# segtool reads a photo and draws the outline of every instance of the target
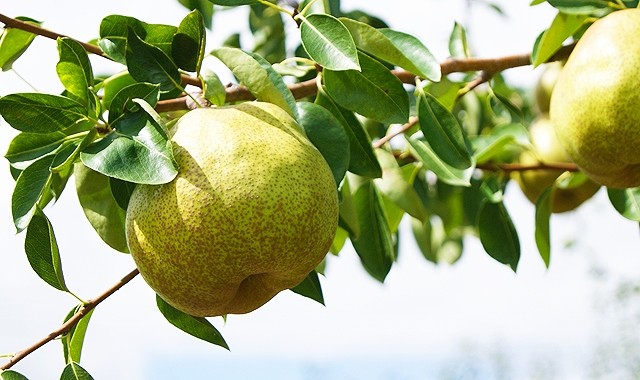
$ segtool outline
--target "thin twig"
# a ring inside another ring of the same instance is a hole
[[[48,30],[37,25],[35,25],[0,14],[0,21],[8,28],[20,29],[31,33],[55,40],[59,38],[72,38],[65,35]],[[73,39],[83,46],[87,52],[108,58],[98,46]]]
[[[373,143],[373,148],[379,148],[381,147],[395,137],[402,134],[418,123],[418,117],[410,117],[409,121],[403,125],[398,129],[392,132]]]
[[[580,170],[576,164],[564,162],[539,162],[531,164],[513,163],[489,163],[477,164],[476,168],[484,170],[509,172],[520,171],[543,170],[548,170],[565,171],[576,172]]]
[[[21,351],[17,352],[9,361],[0,367],[0,370],[5,370],[10,368],[30,354],[47,343],[68,332],[89,312],[139,274],[138,270],[136,268],[102,294],[96,298],[85,303],[76,313],[57,329],[48,334],[48,335],[39,341]]]

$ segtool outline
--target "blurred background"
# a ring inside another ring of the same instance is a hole
[[[156,309],[154,294],[139,276],[97,308],[90,323],[81,364],[97,379],[608,379],[637,379],[640,372],[640,288],[640,265],[638,225],[619,216],[609,204],[604,190],[573,213],[552,216],[552,253],[550,269],[545,268],[534,243],[534,209],[514,183],[508,187],[505,201],[521,238],[522,255],[517,274],[487,256],[477,239],[466,239],[464,257],[455,265],[434,265],[423,258],[409,232],[409,224],[402,225],[399,261],[382,285],[367,275],[350,245],[337,257],[330,257],[322,284],[327,307],[285,291],[265,306],[247,315],[211,320],[228,342],[231,352],[195,339],[168,324]],[[455,21],[465,25],[475,56],[490,57],[529,52],[537,35],[550,24],[556,12],[547,4],[531,7],[523,0],[495,0],[502,14],[483,1],[435,0],[380,1],[342,0],[343,10],[361,9],[384,19],[392,28],[418,36],[440,61],[447,57],[448,38]],[[16,236],[11,217],[10,202],[13,185],[7,162],[0,172],[0,355],[25,348],[58,327],[76,300],[48,286],[32,272],[23,250],[24,233]],[[93,298],[134,268],[131,258],[106,247],[86,221],[72,188],[47,213],[54,226],[69,287],[83,299]],[[109,14],[129,15],[151,23],[178,24],[188,11],[173,0],[153,0],[94,2],[64,0],[53,2],[3,2],[0,12],[11,17],[26,16],[43,21],[46,28],[86,41],[97,37],[100,19]],[[15,71],[0,73],[0,95],[26,91],[59,92],[62,88],[55,73],[56,43],[38,37],[27,53],[14,65]],[[61,345],[55,340],[13,367],[31,379],[57,379],[64,366]],[[232,33],[246,31],[247,9],[219,12],[207,40],[209,51]],[[510,82],[532,88],[541,70],[526,67],[510,70],[505,75]],[[0,127],[0,151],[5,151],[14,132],[3,121]],[[94,72],[101,75],[118,69],[94,57]]]

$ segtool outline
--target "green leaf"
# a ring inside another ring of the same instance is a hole
[[[70,96],[75,100],[84,105],[89,109],[95,108],[94,97],[91,91],[94,83],[93,71],[87,53],[80,43],[70,38],[65,37],[57,39],[59,56],[59,60],[56,66],[56,71],[61,82]]]
[[[225,6],[235,6],[253,4],[259,2],[256,0],[208,0],[215,4]]]
[[[375,183],[382,194],[389,198],[395,205],[415,218],[423,221],[426,217],[426,211],[420,198],[414,189],[411,182],[406,178],[395,158],[390,152],[382,149],[376,149],[378,159],[382,167],[382,178],[375,180]]]
[[[640,221],[640,188],[618,189],[608,188],[607,192],[610,202],[619,213],[626,218],[635,221]]]
[[[140,39],[133,29],[129,29],[127,36],[128,47],[125,54],[127,66],[128,70],[132,77],[141,82],[147,82],[160,85],[161,92],[168,92],[181,87],[181,76],[177,66],[161,49]]]
[[[29,379],[25,376],[15,371],[11,370],[0,370],[0,380],[27,380]]]
[[[550,219],[552,212],[552,203],[554,191],[555,191],[552,185],[542,193],[536,202],[535,215],[535,237],[536,245],[546,267],[549,268],[550,260]]]
[[[532,63],[536,66],[546,62],[562,47],[563,42],[579,30],[588,19],[588,15],[568,14],[559,12],[554,19],[551,25],[541,36],[534,48],[532,55]]]
[[[212,21],[214,12],[214,8],[213,3],[207,0],[178,0],[178,2],[190,10],[198,10],[202,14],[205,27],[208,29],[212,29]]]
[[[93,380],[93,377],[82,367],[77,363],[73,362],[66,365],[60,378],[60,380]]]
[[[488,254],[497,261],[509,266],[515,273],[520,257],[520,244],[516,229],[503,203],[499,202],[495,203],[486,201],[480,207],[478,218],[478,230],[481,243]]]
[[[489,134],[485,134],[474,137],[471,143],[474,151],[473,160],[478,163],[484,163],[495,159],[499,159],[508,151],[510,147],[514,148],[528,143],[528,131],[521,123],[510,123],[493,126]]]
[[[25,252],[32,269],[37,273],[40,278],[53,287],[59,290],[69,292],[64,279],[58,247],[52,226],[50,222],[43,212],[37,208],[27,228],[25,243]]]
[[[370,180],[364,180],[357,188],[353,194],[353,198],[359,222],[360,230],[360,235],[356,238],[352,237],[351,239],[353,246],[360,258],[364,268],[372,277],[383,283],[395,259],[394,247],[391,234],[384,211],[381,197],[374,183]]]
[[[134,113],[119,120],[118,129],[84,149],[80,156],[83,163],[88,167],[102,174],[129,182],[147,184],[162,184],[170,182],[177,174],[177,168],[173,158],[171,147],[164,132],[164,128],[146,114]]]
[[[324,305],[324,300],[322,291],[321,284],[318,277],[318,273],[314,270],[299,284],[293,288],[291,288],[292,291],[298,294],[316,301],[323,305]]]
[[[109,109],[111,103],[116,94],[126,87],[133,84],[138,83],[129,73],[127,70],[123,70],[109,77],[100,83],[100,86],[102,90],[102,103],[105,109]]]
[[[122,209],[126,211],[128,207],[129,200],[136,186],[136,184],[130,182],[124,181],[111,177],[109,177],[110,184],[110,188],[113,196],[116,202]]]
[[[82,350],[87,329],[90,320],[93,312],[96,309],[93,309],[88,312],[72,327],[70,331],[61,336],[61,341],[63,345],[64,357],[67,364],[74,362],[80,362]],[[66,322],[79,311],[84,306],[81,304],[73,308],[66,316],[64,322]]]
[[[602,11],[608,9],[608,2],[600,0],[546,0],[550,5],[556,8],[560,11],[569,14],[578,14],[591,15]]]
[[[381,177],[382,173],[380,166],[373,150],[371,140],[366,131],[353,113],[342,108],[336,105],[332,99],[323,91],[319,91],[316,97],[315,103],[329,110],[340,123],[349,140],[349,163],[348,170],[352,173],[367,177],[374,178]]]
[[[359,57],[355,43],[348,29],[341,21],[330,15],[326,14],[313,14],[303,19],[300,28],[302,45],[310,58],[326,69],[335,71],[348,70],[360,70]]]
[[[415,218],[411,218],[411,222],[412,232],[417,245],[424,257],[429,261],[434,263],[438,263],[437,249],[434,249],[433,244],[432,230],[433,230],[431,222],[429,218],[425,218],[423,222]]]
[[[54,158],[53,156],[46,156],[34,162],[21,172],[17,180],[12,196],[12,204],[11,204],[14,223],[18,232],[24,230],[29,224],[37,206],[49,191],[50,183],[52,174],[50,168],[50,166]]]
[[[156,295],[157,307],[165,318],[173,325],[183,331],[195,337],[224,348],[228,350],[229,348],[223,337],[213,325],[209,321],[204,318],[191,316],[173,307],[163,300],[160,296]]]
[[[273,64],[281,62],[287,58],[284,23],[282,18],[282,14],[271,7],[260,3],[256,4],[252,4],[250,8],[249,21],[249,27],[253,36],[253,48],[250,50],[263,57],[269,62]]]
[[[450,36],[449,41],[449,52],[452,58],[466,58],[471,55],[470,50],[468,44],[466,32],[465,28],[457,22],[455,22],[454,27]]]
[[[341,18],[340,21],[347,27],[354,39],[357,47],[363,51],[380,59],[402,68],[421,77],[434,81],[439,81],[441,78],[441,71],[439,63],[431,53],[419,40],[412,36],[401,32],[389,29],[377,29],[367,24],[346,18]]]
[[[339,205],[339,226],[346,231],[347,231],[350,237],[356,239],[360,236],[360,228],[358,216],[349,182],[349,178],[347,175],[343,181],[340,190],[340,199],[341,201]]]
[[[134,113],[145,114],[144,110],[141,110],[139,105],[132,101],[135,99],[142,99],[152,106],[156,105],[160,95],[160,86],[148,83],[136,83],[125,87],[118,92],[113,98],[110,104],[109,111],[109,123],[116,129],[118,120],[128,114]]]
[[[384,65],[362,53],[359,53],[361,71],[350,70],[342,71],[334,71],[326,69],[322,72],[327,92],[338,105],[372,119],[385,123],[405,123],[409,117],[409,97],[401,81],[388,70]]]
[[[272,103],[278,105],[295,118],[297,119],[297,107],[295,103],[295,99],[281,77],[265,59],[251,52],[244,51],[236,48],[223,47],[213,50],[211,54],[220,60],[228,67],[243,85],[259,100]]]
[[[224,105],[226,100],[226,90],[225,86],[215,72],[207,68],[205,68],[200,71],[199,75],[202,85],[203,97],[213,104],[219,106]]]
[[[128,249],[125,232],[125,209],[121,208],[115,198],[112,192],[110,178],[104,175],[94,171],[81,164],[77,164],[75,168],[75,182],[78,198],[87,219],[103,241],[108,244],[112,248],[121,252],[128,253]]]
[[[36,35],[32,33],[15,28],[5,28],[1,34],[0,41],[0,67],[3,72],[11,69],[14,62],[25,52],[32,42]],[[17,20],[23,21],[33,25],[40,25],[42,23],[26,17],[16,17]]]
[[[136,35],[147,43],[160,49],[167,57],[171,56],[173,39],[177,29],[175,26],[156,24],[148,24],[129,16],[109,15],[103,19],[100,25],[100,39],[98,44],[104,52],[117,62],[126,64],[127,37],[130,29],[134,31]]]
[[[195,10],[187,15],[181,22],[173,39],[172,46],[172,57],[179,68],[192,72],[199,72],[204,56],[205,41],[206,35],[204,20],[202,15],[199,11]]]
[[[458,186],[470,186],[470,181],[473,171],[471,168],[463,170],[455,168],[442,161],[436,154],[427,142],[413,137],[408,137],[409,147],[413,153],[427,169],[431,170],[442,181],[448,184]]]
[[[331,168],[337,186],[340,184],[347,170],[349,163],[349,139],[342,126],[332,113],[323,107],[310,102],[299,102],[298,106],[299,122],[304,129],[309,139],[321,153]]]
[[[40,134],[24,132],[18,134],[13,138],[4,157],[11,163],[21,162],[34,160],[57,150],[68,136],[62,132],[54,132],[46,134]]]
[[[86,107],[69,98],[62,96],[38,93],[13,93],[0,98],[0,114],[13,128],[24,132],[41,133],[50,133],[64,130],[73,126],[80,122],[88,119]]]
[[[440,103],[431,94],[425,93],[418,97],[418,114],[420,127],[429,145],[432,149],[444,163],[457,169],[465,170],[473,165],[470,153],[467,147],[467,141],[462,128],[453,114]]]

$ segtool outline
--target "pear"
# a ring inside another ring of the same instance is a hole
[[[562,70],[563,63],[559,61],[554,61],[545,65],[541,74],[536,83],[534,90],[535,102],[539,113],[549,113],[550,102],[551,96],[559,75]]]
[[[320,153],[309,141],[300,126],[282,109],[269,103],[250,102],[237,105],[193,110],[181,117],[171,130],[174,155],[180,171],[172,182],[162,185],[138,185],[132,193],[126,216],[126,235],[131,254],[142,276],[151,288],[170,305],[188,314],[201,317],[248,313],[260,307],[281,291],[298,285],[323,260],[331,245],[337,228],[338,202],[336,185],[330,168]]]
[[[543,114],[536,119],[530,126],[531,142],[534,150],[524,151],[520,156],[520,164],[531,165],[541,162],[546,163],[567,163],[572,161],[556,137],[553,126],[547,115]],[[598,191],[600,185],[586,178],[581,182],[569,188],[556,187],[552,200],[552,212],[560,213],[573,210],[590,198]],[[535,204],[540,196],[549,186],[553,185],[556,180],[565,171],[556,169],[537,169],[532,170],[514,172],[513,176],[527,198]]]
[[[640,187],[640,106],[640,41],[637,37],[640,32],[640,9],[627,9],[614,12],[594,22],[586,31],[577,43],[560,74],[551,97],[550,115],[559,139],[573,160],[589,177],[605,186],[615,188]]]

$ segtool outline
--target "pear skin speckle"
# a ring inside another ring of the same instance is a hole
[[[285,111],[269,103],[251,102],[233,106],[193,110],[182,117],[172,129],[175,158],[179,165],[179,174],[171,183],[163,185],[138,185],[130,198],[126,222],[127,239],[132,256],[141,274],[150,287],[167,302],[178,309],[195,316],[212,316],[247,313],[260,307],[281,291],[296,286],[322,261],[329,249],[337,229],[338,213],[337,192],[331,171],[323,157],[308,140],[303,131]]]

